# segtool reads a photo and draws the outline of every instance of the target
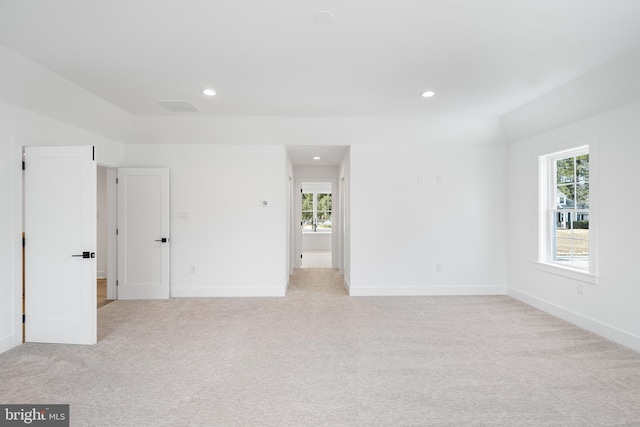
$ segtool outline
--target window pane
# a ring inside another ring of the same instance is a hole
[[[572,253],[572,239],[563,237],[556,237],[555,242],[554,261],[559,262],[571,263]],[[570,234],[570,230],[558,230],[561,231],[558,236],[562,236]]]
[[[545,230],[546,238],[540,240],[548,245],[541,248],[541,260],[580,269],[589,270],[589,236],[590,178],[589,167],[590,157],[585,147],[576,147],[576,149],[561,153],[551,154],[547,159],[552,159],[551,163],[542,161],[540,171],[547,173],[547,188],[551,193],[546,195],[551,205],[547,207],[541,206],[548,214]]]
[[[318,230],[330,231],[332,227],[332,216],[331,212],[318,212],[317,227]]]
[[[317,209],[323,211],[328,211],[332,210],[332,197],[331,193],[318,193],[317,196]]]
[[[556,212],[553,219],[560,220],[555,222],[555,226],[553,230],[552,241],[553,246],[552,251],[553,261],[562,264],[576,268],[588,269],[589,255],[589,226],[588,212],[577,212]]]
[[[556,208],[561,209],[575,209],[575,184],[569,184],[567,185],[558,185],[556,188]]]
[[[584,182],[580,183],[576,186],[577,190],[577,208],[582,209],[589,209],[589,182]]]
[[[589,181],[589,154],[584,154],[576,157],[576,169],[577,181],[580,182]]]
[[[571,217],[571,212],[555,212],[554,215],[554,219],[555,229],[571,229],[571,223],[570,225]]]
[[[573,266],[576,267],[588,269],[589,255],[589,229],[574,229],[573,256]]]
[[[577,212],[575,216],[577,216],[576,217],[573,223],[573,229],[589,229],[589,212]]]
[[[313,211],[313,193],[303,193],[302,196],[302,210],[305,211]]]
[[[303,231],[312,231],[313,229],[313,212],[302,212]]]
[[[575,174],[574,165],[574,157],[570,157],[556,161],[557,177],[557,184],[573,183]]]

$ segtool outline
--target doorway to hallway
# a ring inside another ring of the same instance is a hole
[[[302,182],[301,191],[301,216],[302,250],[301,268],[332,268],[333,210],[332,182]]]

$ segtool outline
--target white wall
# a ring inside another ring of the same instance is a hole
[[[350,276],[349,283],[351,295],[379,295],[504,294],[506,290],[506,146],[498,145],[449,147],[444,145],[420,146],[358,146],[351,146],[350,161]],[[441,264],[442,272],[436,272],[436,264]],[[440,176],[440,183],[436,183],[436,176]]]
[[[590,71],[568,83],[536,99],[509,112],[500,118],[501,126],[508,141],[516,142],[607,111],[640,99],[640,47],[622,55]]]
[[[212,145],[125,145],[123,167],[168,167],[171,172],[170,192],[171,220],[171,296],[284,296],[288,279],[287,262],[288,253],[287,224],[288,193],[286,186],[287,155],[284,146]],[[187,211],[191,214],[188,220],[177,218],[177,211]],[[261,207],[261,200],[269,201],[269,207]],[[195,273],[190,273],[190,266],[195,266]]]
[[[20,166],[22,147],[26,145],[94,145],[96,149],[96,159],[99,163],[117,166],[121,160],[122,150],[121,144],[106,138],[0,101],[0,198],[3,202],[0,206],[0,352],[20,344],[22,339],[21,334],[22,253],[21,246],[22,218],[22,174]]]
[[[514,143],[509,146],[508,233],[508,263],[509,294],[526,302],[628,346],[640,350],[640,284],[636,268],[639,254],[640,230],[634,223],[635,213],[640,210],[640,198],[636,189],[637,174],[636,159],[640,157],[640,101],[558,128],[549,132]],[[585,285],[584,295],[577,294],[577,281],[534,269],[537,253],[537,151],[591,135],[598,139],[597,161],[599,181],[590,183],[598,186],[600,198],[598,206],[598,268],[600,279],[598,285]]]
[[[52,72],[46,68],[1,45],[0,47],[0,100],[19,107],[51,118],[62,123],[99,135],[111,140],[122,141],[130,127],[132,118],[130,114],[77,85]]]
[[[497,118],[485,117],[443,117],[439,116],[415,117],[251,117],[193,115],[134,116],[125,143],[173,144],[177,141],[188,141],[194,144],[242,144],[287,145],[295,146],[304,145],[339,145],[348,146],[356,144],[388,144],[393,145],[399,142],[445,141],[449,144],[484,144],[502,142],[503,136],[500,122]]]
[[[324,232],[302,232],[302,251],[332,251],[332,232]]]

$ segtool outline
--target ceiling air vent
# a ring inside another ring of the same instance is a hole
[[[170,112],[200,112],[197,107],[194,106],[190,101],[186,100],[160,100],[156,102],[160,105],[166,110]]]

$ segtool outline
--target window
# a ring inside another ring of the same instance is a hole
[[[304,232],[330,232],[332,225],[332,193],[308,192],[302,192],[302,223]]]
[[[541,156],[539,159],[540,171],[540,242],[539,261],[544,264],[581,271],[591,274],[595,273],[594,251],[592,246],[593,238],[593,226],[592,222],[590,156],[589,145]]]

